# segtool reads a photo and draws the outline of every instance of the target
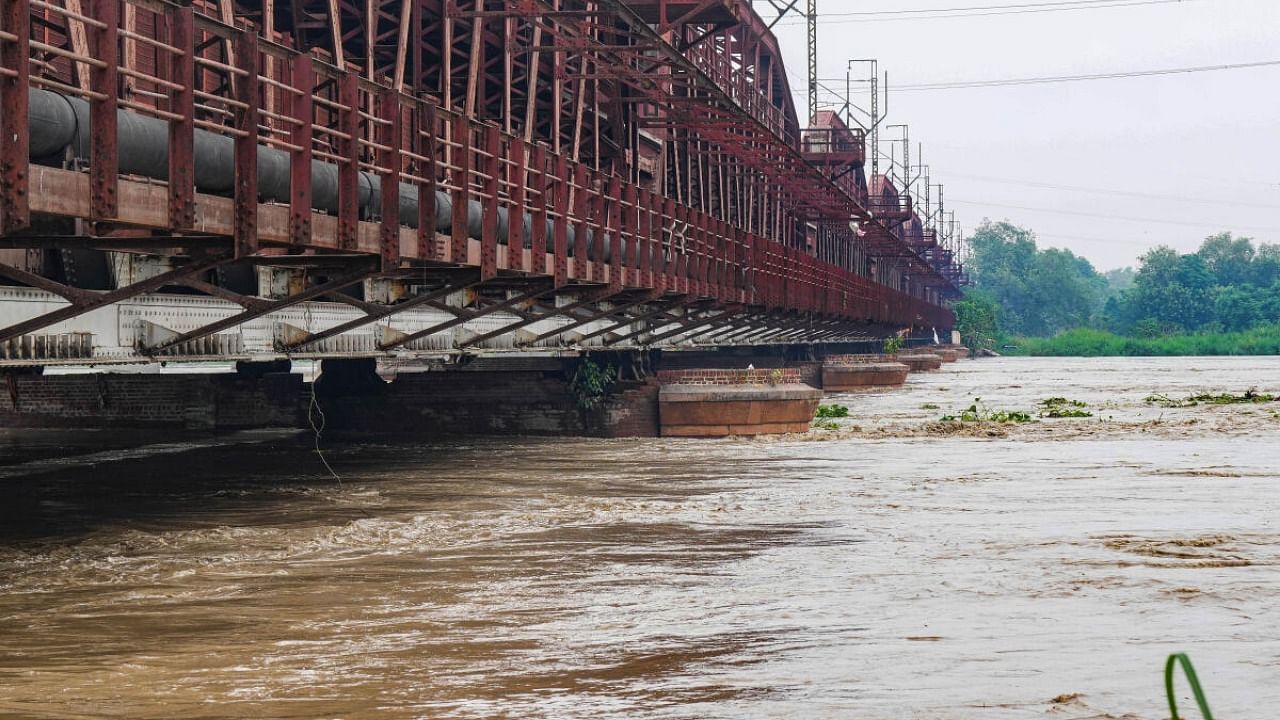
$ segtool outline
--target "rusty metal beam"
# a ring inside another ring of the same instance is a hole
[[[330,292],[351,286],[377,274],[378,268],[371,268],[366,266],[283,299],[266,301],[252,304],[242,312],[222,320],[207,324],[150,347],[139,348],[143,354],[153,355],[175,346],[228,329],[271,313],[324,295]]]
[[[604,344],[613,345],[645,335],[650,335],[642,344],[649,345],[715,321],[743,312],[744,308],[736,307],[725,310],[721,310],[714,304],[707,310],[710,314],[692,318],[687,317],[679,318],[669,321],[662,321],[650,323],[645,327],[620,337],[605,340]],[[651,334],[673,323],[678,324],[678,328],[655,335]]]
[[[713,323],[719,323],[745,312],[745,308],[737,306],[682,324],[677,328],[644,338],[643,345],[655,345],[667,339],[679,336],[696,337],[698,333],[688,336],[691,331]],[[606,344],[614,344],[628,338],[624,338],[616,341],[607,342]],[[632,337],[638,334],[645,334],[641,333],[633,333]]]
[[[194,260],[181,267],[113,291],[97,292],[62,286],[62,292],[47,286],[53,281],[41,278],[44,288],[70,299],[71,305],[13,325],[0,330],[0,342],[32,332],[78,316],[99,308],[174,284],[183,279],[214,268],[232,260],[232,255],[214,255]],[[8,265],[0,265],[0,274],[23,283],[37,277]]]
[[[699,299],[682,296],[676,299],[663,302],[663,306],[636,316],[629,316],[625,319],[604,328],[596,330],[580,339],[581,342],[610,334],[619,328],[623,328],[637,323],[644,322],[657,317],[667,315],[673,311],[693,304],[707,302]]]
[[[470,281],[455,285],[446,283],[443,287],[409,298],[398,304],[382,306],[376,310],[367,312],[366,316],[349,321],[328,329],[310,334],[302,340],[284,345],[281,349],[286,352],[302,348],[307,345],[327,339],[383,319],[436,301],[456,292],[470,290],[482,285],[483,281],[473,277]]]
[[[395,340],[378,345],[380,350],[389,350],[412,342],[418,339],[462,325],[468,322],[496,312],[508,310],[528,301],[533,300],[555,290],[540,283],[536,288],[504,301],[496,303],[475,311],[455,311],[460,313],[453,319],[424,330],[409,334]]]
[[[643,304],[655,301],[661,297],[661,292],[650,291],[639,297],[612,307],[577,318],[572,323],[546,332],[534,338],[527,344],[532,344],[546,339],[550,337],[561,335],[574,329],[610,316],[625,314],[626,311]]]
[[[618,294],[620,290],[601,288],[586,291],[587,297],[565,306],[553,308],[543,313],[536,314],[532,313],[527,317],[496,330],[466,340],[456,345],[459,349],[476,345],[485,341],[517,330],[540,321],[571,313],[575,310],[603,301]]]

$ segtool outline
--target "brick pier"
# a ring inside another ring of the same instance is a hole
[[[797,367],[747,370],[729,370],[717,369],[662,371],[657,375],[662,386],[659,395],[659,416],[661,435],[677,437],[714,437],[807,432],[823,393],[804,383]]]

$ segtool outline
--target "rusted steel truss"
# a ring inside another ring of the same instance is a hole
[[[776,40],[745,0],[623,2],[619,0],[197,0],[186,6],[158,0],[0,0],[0,239],[7,248],[83,246],[114,252],[191,252],[202,243],[218,248],[168,274],[93,296],[21,268],[0,266],[0,276],[67,297],[68,308],[0,330],[1,341],[133,295],[179,285],[239,303],[244,312],[144,349],[154,354],[302,301],[339,298],[334,291],[372,277],[399,279],[430,271],[452,271],[442,283],[392,306],[354,301],[366,317],[280,344],[291,352],[412,307],[447,309],[455,317],[444,325],[381,343],[388,350],[492,312],[512,312],[518,319],[466,346],[555,317],[568,323],[527,341],[604,338],[610,344],[713,337],[819,336],[816,326],[851,332],[868,324],[952,326],[953,317],[941,303],[962,276],[950,253],[909,232],[913,209],[884,186],[840,179],[861,164],[861,145],[840,148],[844,168],[809,157]],[[324,267],[336,255],[371,258],[283,298],[265,300],[223,288],[199,274],[233,260]],[[85,134],[55,148],[32,145],[31,102],[43,91],[86,104]],[[125,119],[163,128],[155,169],[136,159]],[[476,287],[509,288],[509,297],[466,310],[440,302],[447,294]],[[601,321],[615,330],[573,331]],[[210,146],[229,150],[211,161]]]

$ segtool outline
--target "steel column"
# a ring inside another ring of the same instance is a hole
[[[29,129],[28,125],[30,88],[29,59],[30,55],[31,13],[29,3],[22,0],[0,0],[5,28],[14,38],[0,40],[0,69],[11,72],[0,77],[0,134],[0,234],[7,234],[25,229],[30,226],[29,183]]]

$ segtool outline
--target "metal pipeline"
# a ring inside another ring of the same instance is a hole
[[[30,153],[33,163],[55,165],[63,163],[69,153],[79,161],[89,159],[90,137],[89,103],[83,99],[41,89],[31,89],[29,111],[30,133]],[[119,173],[168,180],[168,121],[118,109],[117,113]],[[234,138],[196,128],[194,135],[194,176],[196,189],[202,193],[231,196],[234,186]],[[291,154],[259,144],[257,155],[258,188],[261,201],[289,202]],[[334,164],[313,159],[311,165],[312,209],[337,213],[339,188],[339,168]],[[359,203],[362,219],[376,217],[381,195],[381,177],[362,171],[358,173]],[[399,223],[416,229],[418,218],[418,187],[407,183],[399,183]],[[453,219],[452,198],[448,193],[436,191],[436,231],[449,232]],[[478,240],[482,233],[482,207],[477,200],[469,200],[468,235]],[[506,245],[511,223],[506,208],[498,208],[498,243]],[[531,247],[532,215],[523,215],[524,247]],[[594,232],[587,230],[588,258],[595,260]],[[610,236],[604,235],[604,262],[611,261]],[[572,256],[575,234],[573,227],[569,228],[570,252]],[[552,233],[552,224],[547,222],[548,238]]]

